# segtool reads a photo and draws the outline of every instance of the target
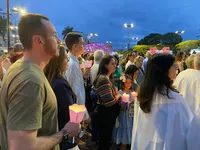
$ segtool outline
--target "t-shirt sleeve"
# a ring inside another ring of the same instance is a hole
[[[11,91],[13,92],[8,95],[8,109],[7,128],[9,130],[36,130],[42,127],[42,114],[43,106],[45,99],[45,90],[39,85],[31,81],[26,81],[28,82],[24,82],[17,87],[15,91]]]

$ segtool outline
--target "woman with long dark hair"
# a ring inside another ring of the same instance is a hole
[[[98,104],[96,107],[97,116],[99,132],[99,137],[98,150],[109,150],[112,138],[112,133],[115,123],[116,118],[119,114],[120,110],[119,102],[120,96],[117,92],[115,88],[113,88],[110,78],[113,72],[115,71],[116,67],[116,63],[114,57],[110,56],[104,56],[101,61],[99,66],[99,70],[97,74],[97,76],[93,83],[94,87],[95,90],[98,96]]]
[[[60,47],[59,56],[60,57],[52,58],[49,63],[46,67],[45,66],[44,72],[55,94],[57,99],[58,113],[58,122],[59,130],[61,130],[64,126],[70,119],[69,112],[69,106],[74,104],[75,102],[76,104],[76,96],[73,91],[70,85],[67,80],[64,79],[64,73],[67,69],[68,65],[68,58],[66,50],[65,51],[64,47]],[[70,144],[69,142],[65,141],[63,141],[60,145],[60,150],[64,150],[69,149],[73,150],[77,150],[79,149],[76,145],[78,144]]]
[[[147,66],[146,73],[140,87],[137,100],[139,101],[135,105],[134,121],[132,137],[132,150],[187,150],[186,141],[186,137],[189,126],[192,116],[192,114],[188,106],[185,102],[185,100],[176,90],[172,85],[173,81],[176,76],[176,71],[178,67],[173,56],[171,55],[160,54],[156,54],[148,61]]]

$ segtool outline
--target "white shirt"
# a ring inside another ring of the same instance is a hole
[[[92,86],[95,79],[97,77],[98,69],[99,71],[99,66],[100,62],[94,62],[93,66],[91,67],[90,74],[91,82]]]
[[[156,93],[153,98],[154,100],[151,109],[151,113],[144,113],[139,106],[139,104],[135,103],[134,110],[134,122],[133,126],[132,139],[131,150],[187,150],[186,139],[187,134],[189,127],[190,122],[193,116],[189,106],[185,103],[185,99],[178,93],[169,90],[169,95],[174,99],[170,99],[166,96],[161,95]]]
[[[64,76],[67,81],[68,81],[71,86],[73,90],[76,95],[77,99],[77,104],[85,105],[85,91],[84,82],[82,74],[79,63],[78,59],[72,54],[69,51],[68,56],[69,57],[68,70],[66,72]],[[88,111],[87,113],[86,111],[85,120],[89,118]]]
[[[130,65],[134,65],[134,63],[129,60],[126,65],[125,67],[125,71]]]
[[[198,70],[191,69],[187,69],[187,70],[180,72],[176,79],[174,83],[174,85],[177,89],[183,96],[186,100],[190,107],[190,108],[194,115],[195,113],[199,108],[200,104],[200,71]]]
[[[196,113],[190,125],[190,126],[187,137],[187,146],[188,150],[199,150],[200,148],[200,108]]]

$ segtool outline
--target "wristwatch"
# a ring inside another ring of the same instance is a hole
[[[67,141],[69,137],[68,132],[64,129],[61,130],[63,134],[63,141]]]

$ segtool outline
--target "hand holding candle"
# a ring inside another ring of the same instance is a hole
[[[138,96],[138,93],[137,92],[133,92],[131,93],[132,99],[131,97],[132,100],[130,101],[134,101],[136,99],[134,98]]]
[[[129,94],[124,93],[122,96],[122,102],[127,103],[131,102],[129,100]]]
[[[69,106],[70,116],[70,122],[75,123],[80,123],[83,119],[84,115],[86,111],[86,109],[84,105],[72,104],[74,105]]]
[[[80,64],[80,68],[83,69],[85,68],[85,64]]]
[[[132,92],[132,96],[135,97],[139,96],[138,95],[138,93],[136,92]]]
[[[92,61],[85,61],[85,68],[91,68],[92,66]]]

